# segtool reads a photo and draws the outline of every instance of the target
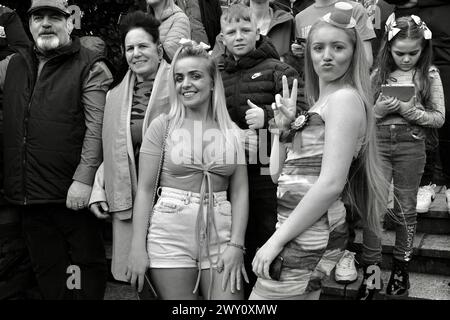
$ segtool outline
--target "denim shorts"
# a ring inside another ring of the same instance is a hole
[[[150,262],[150,268],[197,268],[199,260],[203,269],[214,268],[219,257],[226,248],[226,243],[230,241],[232,220],[231,209],[231,204],[227,199],[226,191],[215,192],[213,197],[214,207],[212,221],[208,226],[209,230],[209,248],[199,246],[198,234],[205,234],[204,230],[198,230],[197,223],[200,204],[200,194],[172,188],[164,187],[158,189],[159,198],[153,209],[147,241],[147,245]],[[206,221],[208,198],[206,194],[204,204],[203,217]]]

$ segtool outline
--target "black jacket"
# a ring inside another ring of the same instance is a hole
[[[264,129],[268,129],[268,121],[273,118],[273,112],[271,105],[275,100],[275,94],[282,94],[282,76],[286,75],[291,90],[293,81],[296,77],[299,82],[297,105],[297,110],[306,109],[303,86],[303,83],[299,77],[297,72],[290,66],[280,61],[278,53],[272,43],[267,38],[261,35],[261,39],[256,43],[256,49],[244,57],[237,61],[229,54],[225,58],[222,73],[228,111],[233,121],[242,129],[249,129],[245,119],[245,114],[249,107],[246,100],[249,99],[255,104],[264,110]],[[269,157],[271,144],[270,139],[270,134],[268,134],[267,148]],[[249,174],[253,169],[249,165]]]
[[[74,38],[71,45],[60,49],[56,56],[46,62],[37,80],[38,60],[33,48],[19,49],[19,53],[11,58],[7,70],[4,88],[4,185],[6,199],[15,204],[54,203],[64,203],[76,169],[80,161],[82,146],[86,130],[84,112],[81,102],[82,84],[93,64],[103,58],[100,54],[81,46],[78,38]]]
[[[215,43],[216,36],[220,33],[221,29],[220,23],[220,19],[222,12],[219,0],[199,0],[199,4],[201,13],[202,22],[204,27],[210,44],[212,49]]]

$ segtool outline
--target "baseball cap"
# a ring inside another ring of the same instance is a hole
[[[27,13],[30,15],[37,10],[46,9],[54,10],[66,16],[70,16],[70,13],[68,9],[68,1],[66,0],[33,0],[30,8]]]

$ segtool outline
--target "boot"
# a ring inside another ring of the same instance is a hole
[[[393,259],[393,266],[391,274],[386,291],[386,297],[389,299],[400,299],[408,297],[409,292],[407,291],[410,287],[408,269],[408,262],[395,259]]]
[[[383,288],[383,283],[380,274],[374,273],[374,271],[368,273],[369,266],[375,266],[379,268],[378,263],[370,265],[363,265],[363,280],[359,288],[357,293],[356,300],[373,300],[375,295]],[[372,279],[368,279],[373,275],[375,276],[371,278]],[[373,278],[376,277],[379,276],[379,279]],[[377,280],[379,280],[378,284]]]

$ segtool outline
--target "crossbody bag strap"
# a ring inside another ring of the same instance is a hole
[[[155,181],[155,183],[152,200],[152,212],[150,212],[147,222],[147,233],[151,224],[151,220],[154,204],[155,206],[157,191],[158,187],[163,165],[165,152],[166,141],[168,137],[169,127],[168,120],[167,123],[163,141],[162,146],[158,167],[157,175]],[[151,282],[150,277],[147,270],[144,277],[144,287],[141,293],[138,293],[139,300],[154,300],[159,298],[154,287]]]

